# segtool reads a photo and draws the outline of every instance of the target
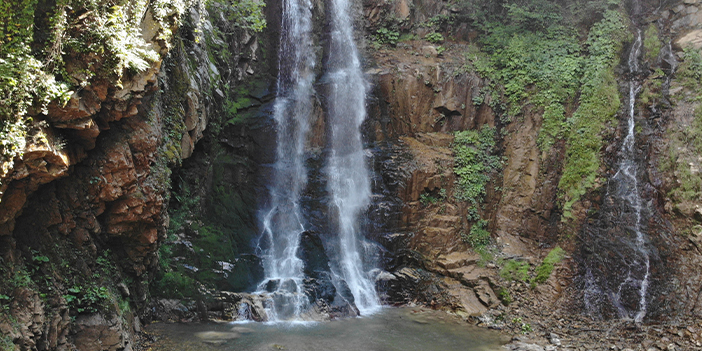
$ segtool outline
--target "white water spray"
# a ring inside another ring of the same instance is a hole
[[[621,158],[618,171],[613,177],[619,184],[619,195],[635,214],[633,230],[635,237],[634,241],[636,256],[629,265],[629,271],[626,278],[620,285],[613,297],[614,303],[617,307],[622,318],[632,318],[637,322],[641,322],[646,314],[647,294],[650,272],[650,259],[646,244],[645,235],[642,230],[642,201],[640,193],[635,155],[635,106],[636,96],[642,87],[636,80],[636,76],[639,72],[638,58],[642,47],[642,33],[639,29],[628,60],[628,64],[631,77],[629,84],[629,99],[627,121],[627,134],[620,150]],[[621,301],[622,291],[628,287],[638,288],[639,302],[638,310],[629,312]]]
[[[304,263],[297,255],[300,244],[300,238],[305,229],[300,206],[300,195],[307,183],[307,173],[305,165],[305,144],[310,129],[315,61],[312,37],[312,4],[310,0],[283,0],[283,6],[276,101],[274,105],[274,116],[277,126],[277,137],[276,162],[274,168],[273,182],[270,188],[270,207],[263,219],[263,234],[261,239],[267,247],[263,254],[263,261],[265,278],[258,288],[269,293],[270,298],[267,303],[266,310],[270,321],[295,320],[306,310],[309,302],[303,291]]]
[[[369,173],[367,169],[360,128],[366,116],[365,104],[366,86],[362,73],[358,54],[353,35],[353,24],[350,15],[350,4],[348,0],[331,0],[331,17],[330,21],[331,33],[330,51],[327,65],[329,82],[328,111],[330,126],[330,154],[328,162],[328,188],[332,198],[333,211],[338,215],[338,230],[340,249],[340,275],[346,282],[354,297],[355,303],[362,315],[371,313],[379,308],[378,297],[373,283],[363,265],[362,237],[359,226],[359,217],[367,208],[370,203],[371,189]]]

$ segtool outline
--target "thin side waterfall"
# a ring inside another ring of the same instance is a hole
[[[312,103],[315,61],[312,36],[312,4],[310,0],[283,0],[283,6],[276,101],[274,105],[274,116],[277,126],[277,151],[273,177],[273,182],[270,187],[270,206],[263,219],[263,233],[259,247],[266,247],[262,254],[265,278],[257,289],[270,293],[270,298],[267,302],[266,311],[270,321],[295,320],[306,311],[309,304],[308,297],[303,293],[304,263],[298,256],[301,234],[305,231],[300,205],[300,195],[307,183],[307,172],[305,166],[305,145],[310,128],[310,122],[312,115]]]
[[[365,103],[366,87],[353,34],[353,24],[350,15],[350,4],[348,0],[331,0],[331,39],[327,66],[329,83],[328,112],[330,127],[330,154],[327,165],[328,187],[331,197],[332,213],[338,214],[339,256],[339,268],[342,272],[337,272],[346,282],[362,315],[371,313],[379,307],[379,300],[372,281],[363,265],[362,237],[359,226],[359,217],[367,208],[370,203],[371,187],[361,136],[360,127],[366,117]]]
[[[641,88],[640,84],[636,80],[636,75],[640,74],[638,60],[642,45],[642,32],[638,28],[636,40],[632,48],[628,61],[631,78],[629,82],[629,97],[627,125],[627,134],[620,150],[621,158],[618,171],[613,178],[619,184],[618,194],[629,207],[634,217],[632,230],[635,236],[634,241],[636,256],[629,266],[629,271],[626,278],[620,285],[613,298],[622,318],[632,318],[639,323],[646,314],[647,294],[650,271],[650,260],[642,227],[642,201],[640,193],[636,160],[635,143],[635,105],[636,97]],[[631,311],[621,302],[622,294],[628,288],[638,289],[638,310]]]
[[[616,172],[609,180],[600,211],[596,215],[592,225],[587,225],[583,233],[583,243],[585,272],[584,277],[584,303],[590,313],[607,318],[616,317],[641,322],[647,314],[652,259],[651,243],[647,236],[648,221],[652,213],[650,204],[642,198],[644,180],[638,169],[636,139],[636,97],[641,89],[640,77],[642,73],[639,62],[642,52],[643,33],[641,29],[637,29],[635,39],[628,57],[628,99],[625,129],[626,133],[618,153],[619,159]],[[632,13],[635,23],[640,11],[638,2],[634,0]]]

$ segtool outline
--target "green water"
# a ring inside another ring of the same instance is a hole
[[[472,326],[456,317],[443,312],[417,308],[384,308],[373,316],[318,323],[300,324],[223,323],[153,324],[146,328],[147,332],[157,336],[158,340],[151,351],[220,350],[265,351],[274,350],[305,351],[439,351],[483,351],[502,350],[501,346],[506,340],[496,332]]]

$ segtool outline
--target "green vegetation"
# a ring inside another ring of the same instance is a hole
[[[515,280],[520,281],[527,282],[529,278],[529,270],[530,266],[528,262],[515,260],[509,260],[504,263],[502,268],[499,273],[501,277],[507,280]]]
[[[15,350],[15,346],[12,339],[9,335],[4,335],[0,336],[0,351],[13,351]]]
[[[485,125],[479,131],[473,130],[459,131],[455,133],[453,148],[455,159],[454,173],[457,175],[457,188],[455,194],[456,199],[460,201],[467,201],[474,205],[482,202],[485,194],[487,182],[490,178],[491,173],[500,169],[502,165],[501,158],[493,154],[495,150],[495,129]]]
[[[75,310],[79,313],[87,312],[90,313],[94,313],[102,309],[103,304],[110,298],[109,290],[105,287],[91,286],[87,287],[81,286],[74,286],[67,289],[68,294],[64,295],[63,296],[70,308]]]
[[[501,115],[502,123],[510,123],[527,111],[541,113],[543,120],[536,143],[542,151],[549,151],[558,140],[566,140],[564,172],[559,184],[559,197],[564,210],[564,218],[569,218],[572,205],[589,189],[596,185],[597,173],[601,163],[600,151],[603,145],[603,132],[618,110],[620,102],[614,70],[623,41],[628,40],[619,0],[582,0],[570,5],[551,0],[522,0],[487,2],[465,0],[458,3],[462,9],[454,20],[469,19],[474,27],[482,33],[477,42],[479,46],[470,46],[466,52],[464,70],[473,71],[488,79],[489,84],[477,95],[473,97],[473,104],[479,105],[489,100],[494,111]],[[660,47],[656,26],[651,26],[646,33],[648,40],[644,43],[649,54],[656,56]],[[583,40],[583,29],[587,29],[587,39]],[[654,95],[657,87],[651,86],[650,90]]]
[[[549,252],[540,266],[536,268],[536,276],[532,280],[532,284],[540,284],[545,282],[550,276],[554,268],[555,264],[559,263],[563,259],[565,255],[565,251],[561,248],[557,246]]]
[[[25,146],[25,138],[31,119],[27,117],[28,111],[32,106],[40,113],[46,113],[48,105],[52,100],[59,99],[60,105],[66,102],[71,93],[67,84],[56,81],[53,75],[44,70],[44,63],[32,55],[32,49],[35,12],[38,0],[11,0],[0,3],[0,89],[3,93],[0,99],[0,172],[0,178],[4,177],[12,167],[14,158],[21,156]]]
[[[530,324],[523,322],[523,321],[521,317],[517,317],[512,320],[513,325],[514,324],[521,330],[522,334],[528,334],[528,333],[533,331],[533,330]]]
[[[374,38],[376,42],[382,45],[390,45],[395,46],[400,38],[400,33],[384,27],[380,27],[376,32]]]
[[[501,287],[499,287],[497,291],[498,298],[499,298],[502,303],[506,306],[510,304],[513,300],[510,293],[508,289]]]
[[[693,101],[699,99],[700,92],[702,92],[702,55],[699,50],[697,50],[691,47],[686,47],[683,52],[682,61],[679,66],[676,75],[677,80],[687,89],[696,93]]]
[[[643,43],[644,51],[644,59],[649,62],[653,62],[659,55],[661,48],[662,43],[659,38],[659,32],[657,27],[654,22],[649,25],[644,33],[644,39]]]
[[[667,148],[667,157],[662,160],[661,165],[662,170],[674,173],[675,180],[674,185],[668,194],[676,207],[680,204],[687,202],[690,203],[696,203],[702,200],[702,175],[698,172],[693,172],[690,165],[695,163],[698,156],[702,154],[702,106],[697,105],[689,126],[675,126],[671,131],[669,135],[670,142]]]
[[[442,34],[440,33],[434,32],[426,35],[424,39],[430,42],[435,44],[439,44],[443,42],[445,40]]]
[[[235,1],[229,1],[225,2],[225,15],[228,20],[240,28],[251,30],[255,32],[260,32],[265,28],[266,24],[265,16],[263,13],[263,8],[266,4],[262,1],[250,0],[237,0]],[[207,0],[210,2],[219,2],[219,0]]]
[[[495,129],[485,125],[479,131],[473,130],[459,131],[455,133],[453,148],[455,159],[454,172],[457,176],[455,198],[459,201],[469,201],[472,206],[469,210],[467,220],[473,223],[468,234],[461,233],[462,240],[475,248],[488,245],[490,241],[490,234],[487,230],[488,221],[481,218],[476,206],[483,202],[486,191],[486,185],[492,173],[502,168],[502,159],[498,156],[493,154],[495,150]]]
[[[479,248],[484,247],[490,244],[491,238],[490,232],[486,229],[489,223],[489,220],[479,219],[472,224],[470,230],[468,234],[461,233],[462,240],[470,245],[474,248]]]
[[[563,208],[563,217],[568,219],[572,216],[570,212],[572,206],[589,189],[595,185],[599,168],[601,163],[600,151],[603,146],[603,137],[602,133],[607,123],[611,121],[619,108],[620,102],[617,82],[615,78],[613,69],[617,62],[617,54],[621,48],[623,40],[624,26],[621,14],[616,11],[610,10],[605,12],[603,19],[595,24],[591,29],[586,44],[589,54],[584,62],[584,73],[580,81],[581,87],[580,105],[568,122],[571,126],[568,137],[565,163],[563,173],[558,186],[561,196],[565,201]]]
[[[436,204],[440,202],[445,201],[447,198],[446,189],[443,188],[439,190],[437,195],[433,195],[429,193],[422,193],[420,196],[420,202],[423,206],[427,206],[431,204]]]

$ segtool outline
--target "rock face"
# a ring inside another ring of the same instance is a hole
[[[558,188],[567,146],[558,140],[549,151],[541,151],[536,142],[543,123],[543,110],[527,105],[518,121],[502,122],[481,90],[491,83],[460,69],[462,61],[453,52],[469,52],[468,45],[478,34],[463,26],[445,29],[454,40],[444,42],[441,51],[421,39],[429,30],[415,24],[461,12],[440,2],[425,2],[406,11],[404,2],[387,3],[366,1],[364,5],[365,24],[369,39],[382,42],[385,29],[416,35],[393,44],[377,45],[366,53],[371,58],[368,73],[374,85],[367,135],[375,147],[376,169],[387,188],[374,190],[388,199],[396,195],[394,216],[386,217],[397,221],[377,239],[389,250],[386,267],[391,274],[378,276],[378,285],[386,291],[385,299],[393,303],[423,303],[461,310],[470,314],[481,314],[497,306],[497,292],[510,291],[515,287],[498,275],[498,268],[473,252],[460,236],[470,230],[466,204],[452,199],[455,192],[454,155],[451,148],[454,130],[478,129],[483,125],[496,126],[500,134],[498,148],[505,161],[501,174],[491,176],[480,215],[490,221],[489,228],[503,258],[538,264],[557,242],[573,253],[575,243],[570,238],[584,236],[583,227],[596,221],[598,211],[605,209],[602,185],[586,194],[573,208],[573,220],[561,221]],[[692,296],[694,288],[700,286],[698,274],[693,273],[699,262],[695,239],[683,239],[671,233],[681,230],[696,232],[699,195],[686,200],[675,189],[699,174],[699,161],[689,145],[676,145],[677,154],[673,171],[663,158],[672,135],[692,126],[697,106],[689,102],[690,93],[674,80],[668,80],[670,97],[666,86],[658,97],[641,94],[637,109],[641,133],[636,135],[642,166],[646,174],[642,187],[643,195],[653,207],[648,226],[655,249],[652,274],[660,284],[651,287],[650,318],[666,318],[667,313],[696,314],[700,303],[677,300],[671,306],[662,296]],[[670,79],[684,47],[699,48],[699,3],[688,1],[674,4],[666,11],[644,1],[642,6],[655,30],[649,43],[659,56],[640,58],[650,72],[660,69],[663,74],[652,72],[645,88],[650,90],[651,81]],[[572,261],[566,260],[556,279],[534,289],[534,297],[543,309],[566,311],[575,306],[582,309],[578,272],[573,272]],[[602,153],[608,163],[598,171],[603,180],[612,175],[621,138],[618,133]],[[605,225],[615,232],[617,218],[610,218]],[[668,51],[664,38],[671,38],[673,52]],[[671,263],[675,256],[681,264]]]
[[[166,209],[170,195],[171,169],[193,154],[194,144],[202,138],[209,122],[221,123],[213,114],[221,109],[224,83],[236,85],[253,72],[252,63],[258,60],[258,40],[250,31],[239,29],[230,31],[231,42],[209,43],[203,39],[214,30],[208,11],[219,14],[215,2],[209,8],[194,1],[166,15],[146,10],[138,28],[147,46],[159,56],[138,72],[128,72],[118,81],[105,78],[98,73],[64,105],[50,104],[46,116],[36,116],[28,132],[25,150],[0,182],[0,251],[1,271],[0,295],[4,309],[0,309],[0,331],[23,350],[131,350],[134,343],[132,335],[139,325],[136,313],[142,313],[150,294],[149,284],[158,266],[158,249],[165,236],[169,220]],[[68,74],[85,74],[101,68],[84,57],[66,58]],[[222,47],[238,54],[219,69],[211,52]],[[167,37],[169,32],[179,32],[177,37]],[[180,30],[176,23],[185,23]]]

